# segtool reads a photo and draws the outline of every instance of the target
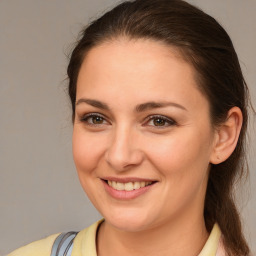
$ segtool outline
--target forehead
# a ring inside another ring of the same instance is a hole
[[[181,62],[188,65],[188,64],[185,60],[185,56],[183,52],[177,47],[168,45],[160,41],[155,41],[151,39],[137,39],[117,38],[116,40],[104,42],[89,50],[84,59],[82,66],[87,66],[89,61],[90,65],[96,64],[96,68],[105,61],[112,64],[116,61],[117,65],[118,66],[126,64],[136,64],[137,68],[141,64],[143,65],[141,66],[146,68],[150,65],[155,64],[159,64],[164,61],[167,61],[171,59]],[[155,60],[153,64],[152,58]],[[138,62],[139,59],[142,62]],[[104,68],[101,65],[100,68]]]
[[[195,71],[192,65],[185,61],[178,49],[174,47],[168,46],[163,43],[150,40],[129,40],[122,39],[105,43],[91,49],[86,56],[83,62],[79,73],[77,87],[77,97],[83,96],[87,96],[105,99],[122,98],[124,102],[131,97],[140,101],[144,97],[148,97],[150,101],[160,97],[163,100],[194,100],[194,104],[198,101],[198,97],[204,97],[198,89],[195,77]]]

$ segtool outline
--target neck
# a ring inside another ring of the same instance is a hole
[[[159,255],[163,256],[167,255],[178,256],[184,256],[186,255],[197,256],[203,247],[208,237],[208,235],[203,217],[192,222],[188,215],[184,220],[173,220],[169,222],[164,222],[164,224],[151,229],[137,232],[128,232],[119,230],[110,225],[107,221],[103,222],[98,232],[97,247],[98,255],[101,256],[119,255],[126,256],[131,255],[135,256],[140,255],[155,256]]]

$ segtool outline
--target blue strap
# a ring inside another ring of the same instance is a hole
[[[73,242],[78,232],[69,232],[65,233],[61,233],[56,239],[52,247],[51,256],[71,256],[71,254],[73,247]]]

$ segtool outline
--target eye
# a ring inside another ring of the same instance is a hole
[[[108,123],[102,115],[95,113],[90,113],[85,115],[79,120],[81,121],[88,125],[94,126],[108,124]]]
[[[173,119],[163,116],[155,115],[153,116],[149,116],[147,119],[146,125],[153,126],[153,127],[162,128],[172,126],[177,124]]]

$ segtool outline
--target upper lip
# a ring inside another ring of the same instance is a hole
[[[122,183],[135,182],[144,182],[142,181],[149,182],[156,182],[157,180],[150,179],[146,178],[132,177],[121,177],[123,178],[117,177],[103,177],[100,179],[105,180],[114,181]]]

